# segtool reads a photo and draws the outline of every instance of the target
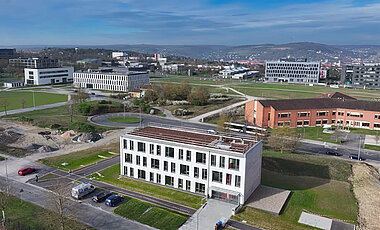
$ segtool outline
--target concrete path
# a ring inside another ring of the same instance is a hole
[[[37,107],[32,107],[21,109],[16,109],[7,111],[7,115],[22,113],[37,110],[52,108],[62,106],[66,104],[68,102],[62,102],[58,103],[51,104],[36,106]],[[0,117],[6,115],[5,112],[0,112]]]
[[[232,213],[232,209],[238,205],[212,199],[209,199],[206,204],[205,204],[199,209],[189,218],[185,224],[181,226],[180,230],[193,230],[197,229],[202,230],[210,230],[214,229],[216,223],[223,218],[227,221],[231,217]]]
[[[352,224],[346,223],[341,221],[335,220],[317,215],[305,212],[302,212],[298,221],[300,223],[311,226],[321,229],[328,230],[355,230],[355,226]]]

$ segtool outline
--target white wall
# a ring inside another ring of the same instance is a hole
[[[64,79],[65,77],[67,83],[69,83],[73,82],[73,74],[74,68],[72,67],[61,67],[57,68],[53,68],[35,69],[25,68],[24,70],[25,84],[28,84],[29,81],[27,80],[31,80],[34,82],[29,84],[38,85],[43,85],[52,84],[52,79],[54,80],[54,84],[59,83],[64,83]]]
[[[244,184],[244,202],[247,200],[259,185],[261,182],[262,159],[262,143],[261,141],[255,145],[251,150],[246,153],[246,160],[244,178],[245,182],[241,184]]]

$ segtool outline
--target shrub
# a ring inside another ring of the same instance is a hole
[[[102,100],[97,103],[99,104],[112,104],[112,102],[110,101]]]
[[[90,112],[91,108],[91,104],[84,102],[78,104],[78,108],[79,112],[85,115],[88,115]]]
[[[96,131],[95,127],[89,124],[78,122],[71,124],[69,128],[70,129],[71,129],[78,132],[93,133],[97,132]]]
[[[63,127],[59,124],[53,124],[49,127],[52,129],[59,129]]]
[[[34,119],[23,116],[21,116],[18,120],[22,122],[30,122],[30,123],[34,121]]]

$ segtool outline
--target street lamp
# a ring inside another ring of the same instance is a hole
[[[197,213],[196,220],[196,229],[198,230],[198,224],[199,218],[198,218],[200,213],[204,208],[207,204],[206,202],[207,202],[207,197],[205,197],[201,199],[201,207]],[[206,201],[204,204],[203,201],[204,200]]]

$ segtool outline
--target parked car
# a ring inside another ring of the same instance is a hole
[[[87,183],[82,183],[72,188],[71,193],[72,197],[79,200],[80,199],[86,195],[89,194],[95,190],[95,186],[92,185]]]
[[[95,202],[101,202],[105,200],[107,199],[105,198],[107,198],[112,194],[108,191],[101,191],[99,192],[92,197],[92,200]]]
[[[109,206],[110,207],[114,207],[120,203],[124,200],[124,197],[123,197],[119,195],[113,195],[109,196],[106,200],[105,205]]]
[[[360,155],[360,158],[358,154],[350,154],[349,158],[352,159],[358,160],[361,161],[367,160],[365,158],[361,156]]]
[[[215,130],[211,129],[206,131],[208,132],[206,133],[216,135],[219,133]]]
[[[335,150],[327,150],[326,153],[328,155],[341,156],[344,155],[340,153]]]
[[[18,171],[18,175],[23,176],[33,173],[35,170],[35,168],[31,167],[25,167],[27,168],[23,168],[19,170]]]

